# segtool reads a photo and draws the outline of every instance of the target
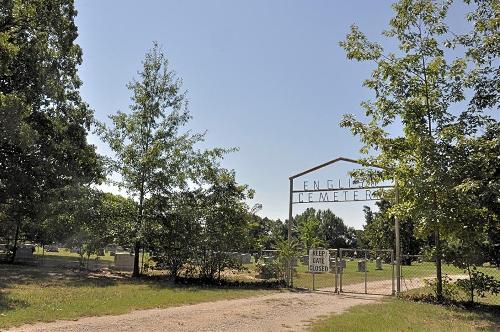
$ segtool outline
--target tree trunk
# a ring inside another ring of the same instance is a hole
[[[474,303],[474,285],[470,268],[470,266],[471,265],[467,264],[467,268],[469,277],[470,295],[471,303]]]
[[[15,233],[13,250],[12,255],[10,261],[10,263],[14,263],[15,261],[16,254],[17,250],[17,246],[20,229],[21,223],[21,218],[19,217],[17,217],[16,227],[16,231]]]
[[[437,287],[436,291],[437,299],[440,303],[443,299],[443,291],[442,270],[442,263],[441,259],[442,255],[442,251],[441,247],[439,230],[437,229],[436,228],[435,234],[435,238],[436,258],[436,269],[437,283]]]
[[[140,255],[140,242],[138,241],[136,241],[134,248],[134,264],[132,277],[139,277],[140,275],[139,265]]]

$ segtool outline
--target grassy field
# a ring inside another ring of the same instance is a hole
[[[435,264],[431,262],[423,262],[421,263],[413,262],[411,266],[402,266],[402,289],[404,292],[404,280],[415,278],[430,277],[435,277]],[[357,265],[356,261],[347,261],[346,267],[343,271],[342,280],[343,285],[361,284],[364,283],[365,273],[357,271]],[[390,280],[392,277],[392,266],[387,264],[383,265],[383,270],[375,270],[375,262],[367,261],[367,281],[370,282],[384,280]],[[312,275],[307,270],[307,265],[299,264],[297,268],[297,276],[294,277],[294,287],[308,288],[312,289]],[[335,287],[335,275],[332,273],[315,274],[315,288]],[[443,275],[463,275],[464,271],[452,265],[444,264],[442,267]],[[500,271],[492,267],[482,267],[478,269],[485,273],[495,276],[497,279],[500,278]]]
[[[229,299],[268,294],[271,290],[197,287],[183,287],[167,281],[145,279],[141,280],[134,280],[124,275],[105,275],[93,273],[83,273],[75,269],[69,268],[77,257],[63,251],[60,255],[49,253],[45,258],[45,263],[41,266],[0,265],[0,329],[13,326],[40,321],[52,321],[58,319],[73,319],[84,316],[89,316],[126,313],[136,309],[140,309],[175,306],[224,299]]]
[[[492,309],[488,311],[468,310],[424,303],[392,299],[387,299],[381,304],[373,304],[354,307],[346,313],[332,316],[314,323],[312,328],[313,332],[330,331],[354,331],[358,332],[367,331],[475,331],[483,330],[496,331],[500,328],[500,308]]]
[[[137,280],[129,278],[130,273],[126,274],[115,273],[107,269],[114,258],[108,254],[96,260],[93,256],[89,261],[91,268],[105,268],[100,272],[83,272],[79,270],[79,255],[63,249],[58,253],[45,253],[42,258],[41,251],[37,250],[38,265],[29,266],[15,265],[0,265],[0,328],[40,321],[52,321],[58,319],[73,319],[84,316],[88,316],[125,313],[135,309],[143,309],[159,307],[165,307],[216,300],[238,298],[264,294],[268,294],[271,290],[224,288],[194,287],[183,287],[164,280],[149,278]],[[428,276],[433,276],[435,266],[431,263],[417,263],[408,267],[403,267],[403,274],[406,278]],[[345,285],[364,282],[364,273],[356,271],[356,261],[348,262],[343,276]],[[381,272],[376,270],[373,262],[368,264],[368,281],[384,280],[391,279],[392,267],[386,264]],[[312,278],[305,265],[298,265],[298,274],[294,281],[296,287],[312,288]],[[227,277],[242,281],[255,281],[255,265],[246,265],[247,270],[240,273],[228,274]],[[334,287],[334,274],[316,274],[316,287]],[[461,271],[451,266],[445,265],[444,272],[450,274],[461,274]],[[491,303],[496,303],[499,297],[495,297]],[[391,302],[387,302],[384,306],[392,306]]]
[[[66,257],[70,261],[77,262],[80,257],[80,255],[76,253],[71,253],[69,249],[65,248],[59,248],[59,252],[46,252],[48,251],[43,252],[41,247],[36,247],[35,254],[40,261],[45,257]],[[104,256],[91,255],[89,260],[93,262],[97,261],[103,264],[109,264],[114,262],[114,256],[111,256],[107,250]],[[84,256],[85,260],[87,260],[87,256]]]

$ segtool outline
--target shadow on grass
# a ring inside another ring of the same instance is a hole
[[[277,289],[284,288],[285,284],[281,281],[271,280],[243,281],[238,281],[223,279],[219,280],[188,277],[179,277],[174,280],[171,278],[163,276],[162,277],[156,276],[144,276],[139,279],[136,279],[147,283],[151,288],[188,288],[211,289],[209,288],[218,289],[253,289],[257,290],[264,289]]]
[[[21,308],[25,308],[29,306],[29,304],[25,301],[20,300],[18,299],[14,299],[9,297],[9,292],[1,291],[0,294],[0,315],[8,311],[17,309]]]
[[[491,323],[491,327],[496,329],[500,329],[500,305],[482,304],[477,304],[467,310],[474,312],[483,318]]]
[[[0,289],[10,288],[11,287],[25,285],[34,285],[32,284],[47,286],[55,285],[60,286],[76,287],[85,286],[103,287],[115,285],[117,281],[113,276],[98,275],[95,271],[81,270],[78,267],[78,261],[71,257],[45,257],[44,262],[36,264],[12,264],[4,263],[0,264]]]
[[[129,275],[116,273],[108,270],[99,272],[94,271],[80,270],[78,267],[78,260],[73,257],[57,256],[46,256],[44,260],[43,264],[33,265],[11,264],[0,264],[0,289],[13,287],[23,285],[39,285],[43,287],[50,286],[77,287],[107,287],[119,284],[138,284],[158,289],[171,288],[178,288],[207,289],[211,288],[216,289],[277,289],[284,288],[285,284],[281,281],[273,280],[238,281],[225,279],[219,280],[196,278],[179,277],[174,280],[167,276],[149,275],[144,275],[139,278],[133,278]]]

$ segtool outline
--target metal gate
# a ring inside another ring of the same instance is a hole
[[[390,295],[395,295],[395,269],[394,254],[392,250],[345,249],[340,249],[335,270],[338,275],[338,284],[339,292]]]

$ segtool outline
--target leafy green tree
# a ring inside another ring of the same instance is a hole
[[[139,276],[139,258],[146,217],[145,202],[149,197],[161,195],[168,197],[172,192],[187,189],[189,179],[195,181],[201,164],[210,163],[214,158],[222,156],[225,150],[217,149],[201,152],[195,149],[194,145],[202,141],[205,134],[193,134],[188,131],[182,132],[181,128],[186,125],[190,117],[187,107],[186,93],[181,90],[182,83],[170,69],[168,61],[158,44],[154,43],[153,47],[145,56],[142,69],[139,73],[139,80],[132,81],[127,86],[132,93],[130,109],[130,113],[119,112],[111,117],[112,127],[101,124],[99,130],[102,137],[110,146],[116,157],[111,163],[111,169],[120,175],[120,179],[116,184],[126,189],[131,196],[138,201],[138,209],[135,219],[134,249],[135,253],[133,276]]]
[[[202,232],[202,220],[203,216],[200,208],[201,196],[201,190],[195,190],[176,193],[166,198],[162,196],[157,196],[148,201],[148,226],[145,232],[147,247],[157,265],[162,266],[167,269],[173,278],[177,279],[182,271],[187,275],[194,274],[196,268],[198,248],[200,244]]]
[[[351,128],[352,133],[359,136],[364,145],[361,152],[371,155],[364,160],[381,166],[386,169],[377,173],[362,171],[355,174],[360,177],[374,176],[380,180],[397,179],[400,189],[401,202],[390,209],[390,213],[402,219],[413,218],[416,231],[423,238],[434,236],[436,256],[437,296],[442,299],[441,246],[441,237],[455,236],[463,225],[464,218],[456,218],[456,208],[463,203],[455,199],[457,190],[463,184],[459,178],[450,176],[450,170],[460,165],[453,162],[453,155],[457,155],[456,142],[463,137],[471,138],[477,135],[494,121],[484,113],[485,109],[497,104],[499,98],[490,96],[493,72],[498,69],[490,67],[492,56],[491,44],[496,37],[489,24],[476,24],[473,34],[457,40],[445,22],[451,2],[424,0],[401,0],[393,4],[395,14],[383,36],[395,39],[399,47],[397,52],[385,52],[380,44],[370,42],[356,26],[352,26],[346,40],[340,43],[345,50],[348,58],[360,61],[372,61],[376,64],[371,76],[363,84],[374,91],[374,100],[361,103],[370,121],[363,123],[351,115],[345,116],[340,125]],[[484,4],[477,5],[473,20],[484,23],[483,10],[491,14],[494,7],[492,0]],[[475,95],[469,104],[469,108],[457,114],[456,109],[460,107],[466,99],[467,87],[475,88]],[[452,58],[450,47],[459,43],[466,48],[464,57]],[[389,126],[400,126],[402,132],[400,136],[391,135],[388,130]],[[477,54],[488,55],[485,65]],[[485,38],[477,38],[478,34]]]
[[[286,239],[287,233],[287,228],[285,224],[279,220],[273,220],[266,217],[262,218],[256,215],[251,215],[249,224],[250,250],[252,252],[258,253],[264,250],[276,249],[276,243],[280,240]]]
[[[330,248],[347,248],[356,247],[358,241],[357,240],[356,230],[354,228],[346,226],[341,218],[337,216],[329,209],[316,211],[314,208],[308,208],[302,213],[298,215],[294,218],[298,232],[297,238],[303,238],[308,243],[313,242],[317,245],[324,245]],[[303,242],[306,248],[310,247]]]
[[[249,209],[245,202],[246,198],[253,198],[253,190],[248,189],[247,185],[241,185],[236,182],[234,171],[230,171],[220,168],[207,169],[204,179],[208,185],[201,197],[202,203],[200,211],[202,219],[202,228],[199,240],[198,253],[201,277],[207,279],[214,279],[216,274],[220,281],[222,271],[227,268],[238,267],[238,263],[228,253],[237,252],[248,247],[248,237]]]
[[[313,215],[311,216],[307,216],[307,218],[298,224],[299,238],[304,248],[306,255],[311,248],[315,248],[323,245],[320,235],[319,226],[320,228],[320,221]]]
[[[77,28],[74,23],[76,11],[72,0],[49,0],[45,1],[5,0],[0,6],[0,193],[1,222],[11,225],[5,237],[14,238],[14,260],[18,237],[28,235],[25,231],[35,229],[39,214],[50,200],[55,199],[60,188],[90,184],[100,179],[101,167],[94,147],[86,142],[87,133],[92,122],[92,111],[82,100],[79,93],[80,81],[77,74],[77,66],[81,64],[82,54],[80,47],[74,42],[77,36]]]
[[[392,205],[388,200],[376,201],[379,211],[377,212],[372,212],[370,208],[366,206],[364,207],[365,215],[364,237],[367,242],[368,247],[372,249],[394,249],[395,237],[394,222],[393,217],[390,213],[390,209]],[[400,234],[402,255],[416,255],[420,253],[423,246],[425,244],[423,240],[417,238],[414,233],[414,221],[410,218],[401,221],[401,230]]]
[[[357,242],[356,237],[356,231],[351,227],[346,226],[341,218],[335,215],[331,210],[327,209],[328,210],[318,210],[316,216],[320,222],[319,231],[320,236],[325,245],[329,248],[346,248],[355,247]]]

